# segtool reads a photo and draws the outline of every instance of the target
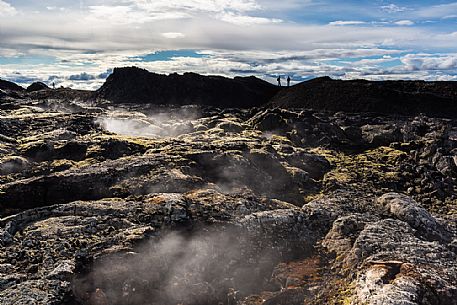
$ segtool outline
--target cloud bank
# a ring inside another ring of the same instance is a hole
[[[91,89],[101,85],[113,67],[135,65],[160,73],[195,71],[200,73],[230,76],[252,74],[271,81],[278,74],[289,74],[296,81],[322,75],[343,78],[361,77],[375,79],[415,78],[426,79],[454,79],[457,72],[453,62],[457,48],[455,44],[457,33],[456,28],[457,2],[434,5],[412,5],[408,2],[363,4],[356,2],[287,0],[279,2],[271,0],[107,0],[103,1],[91,0],[76,2],[64,1],[22,1],[17,4],[0,0],[0,77],[27,84],[31,80],[54,81],[60,85]],[[164,50],[192,50],[196,53],[205,53],[204,57],[180,55],[152,61],[146,56]]]

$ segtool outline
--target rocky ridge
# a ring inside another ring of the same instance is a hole
[[[236,77],[232,79],[219,76],[205,76],[193,73],[163,75],[152,73],[146,70],[134,67],[126,67],[124,68],[115,68],[102,87],[97,90],[94,97],[99,100],[108,100],[115,103],[165,104],[184,105],[206,105],[224,107],[237,107],[246,108],[264,105],[278,90],[276,86],[255,77]]]
[[[434,82],[422,81],[378,81],[356,80],[334,80],[328,77],[323,77],[307,81],[281,91],[269,102],[269,106],[284,108],[300,107],[319,110],[354,112],[371,112],[388,114],[415,115],[422,113],[436,117],[455,117],[457,112],[457,83],[452,81],[438,81]]]
[[[26,90],[22,87],[12,82],[0,79],[0,88],[1,90],[16,91],[23,91]]]

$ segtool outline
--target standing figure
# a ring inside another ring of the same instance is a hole
[[[52,83],[53,89],[55,89],[55,82]]]
[[[287,87],[291,86],[290,85],[290,83],[291,79],[289,75],[287,78]]]
[[[278,76],[277,80],[278,84],[278,86],[281,86],[281,76]]]

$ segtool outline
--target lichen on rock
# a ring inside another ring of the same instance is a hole
[[[454,121],[422,116],[411,117],[279,108],[221,109],[208,106],[190,107],[155,107],[147,105],[77,102],[64,99],[39,100],[39,95],[59,93],[41,89],[20,102],[8,96],[9,105],[0,106],[0,304],[152,304],[156,305],[355,304],[456,304],[457,297],[456,154],[457,140]]]

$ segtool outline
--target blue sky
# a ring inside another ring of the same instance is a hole
[[[34,1],[20,0],[0,0],[0,78],[7,79],[26,85],[37,80],[78,88],[96,89],[115,67],[136,65],[158,73],[184,72],[188,71],[229,76],[242,75],[254,75],[273,82],[276,75],[290,75],[295,82],[314,77],[326,75],[337,78],[453,80],[457,80],[457,1],[401,1],[269,0],[85,0],[77,1],[55,0]]]

